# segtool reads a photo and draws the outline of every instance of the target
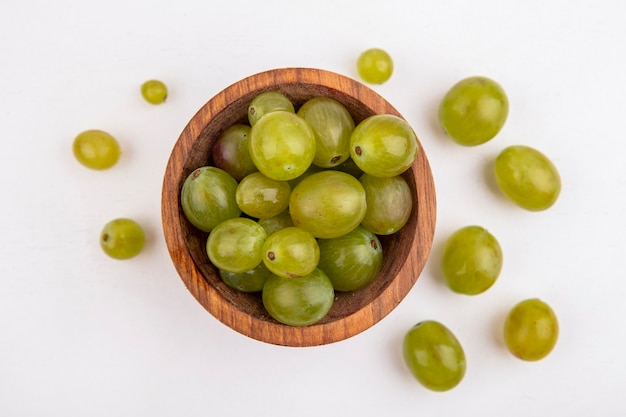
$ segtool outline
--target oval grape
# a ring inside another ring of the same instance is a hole
[[[138,255],[143,249],[145,242],[145,235],[143,229],[136,221],[126,218],[118,218],[107,223],[103,228],[100,234],[100,243],[101,247],[106,254],[114,259],[123,260],[132,258]]]
[[[500,274],[503,263],[503,254],[500,244],[492,234],[482,227],[478,226],[467,226],[456,231],[448,239],[444,247],[441,265],[443,278],[447,286],[455,292],[467,295],[476,295],[482,293],[493,286]]]
[[[101,130],[94,129],[81,132],[73,141],[73,153],[78,162],[88,168],[96,170],[104,170],[112,167],[118,162],[121,152],[118,141],[110,134]]]
[[[550,208],[558,199],[561,189],[561,179],[558,171],[551,161],[544,154],[533,148],[521,145],[506,147],[497,157],[494,164],[494,171],[498,187],[511,200],[519,206],[530,211],[541,211]]]
[[[472,76],[464,79],[455,84],[445,95],[440,104],[438,114],[439,121],[447,135],[460,145],[469,146],[474,146],[482,144],[490,140],[498,134],[505,123],[508,116],[509,104],[507,96],[501,86],[492,79],[481,76]]]
[[[428,320],[419,323],[406,333],[403,343],[403,352],[406,365],[414,377],[425,387],[434,391],[447,391],[457,386],[463,380],[466,370],[466,359],[464,351],[456,336],[444,325],[436,321]]]
[[[359,76],[366,82],[374,84],[381,84],[389,80],[393,72],[393,61],[390,55],[385,50],[378,48],[370,48],[362,53],[358,58],[356,65]]]
[[[257,267],[262,261],[263,254],[262,249],[267,236],[265,230],[256,222],[247,218],[238,217],[226,220],[218,224],[211,232],[208,237],[206,244],[207,255],[214,266],[225,271],[235,273],[243,273]]]
[[[513,307],[506,318],[504,328],[504,339],[507,347],[512,354],[518,358],[527,361],[537,361],[542,359],[548,355],[553,349],[557,342],[559,334],[559,326],[557,317],[551,307],[546,303],[541,300],[535,298],[522,301]]]

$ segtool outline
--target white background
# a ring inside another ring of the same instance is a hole
[[[0,415],[5,416],[317,416],[321,415],[396,416],[623,416],[626,411],[623,319],[626,315],[623,236],[626,226],[626,178],[624,122],[626,111],[626,3],[621,0],[533,0],[504,2],[499,0],[375,1],[139,1],[3,0],[0,6],[0,117],[2,197],[0,201]],[[414,127],[431,162],[438,194],[438,222],[431,257],[415,287],[393,312],[373,328],[350,339],[328,346],[302,349],[278,347],[251,340],[231,330],[208,314],[186,290],[168,258],[160,222],[161,179],[172,147],[189,118],[216,93],[241,78],[273,67],[300,66],[323,68],[356,78],[355,60],[368,47],[383,47],[394,57],[395,71],[388,83],[372,87],[394,105]],[[494,78],[505,88],[510,100],[510,115],[501,133],[488,144],[472,148],[460,147],[444,136],[436,121],[437,104],[448,88],[463,77],[480,74]],[[470,223],[485,226],[501,241],[506,262],[497,284],[481,296],[469,297],[454,294],[443,285],[437,269],[442,245],[449,233]],[[530,214],[504,199],[495,188],[489,165],[500,150],[513,143],[535,146],[551,158],[561,173],[564,188],[556,205],[544,212]],[[401,340],[411,326],[423,319],[439,320],[457,334],[469,360],[466,377],[456,389],[441,394],[428,391],[410,376],[401,357]],[[525,363],[507,353],[499,333],[510,306],[527,297],[539,297],[551,304],[560,319],[561,335],[554,352],[541,362]],[[120,140],[124,156],[113,169],[102,173],[85,169],[72,158],[71,144],[77,133],[88,128],[106,129]],[[107,258],[97,244],[101,227],[114,217],[132,217],[144,225],[149,239],[141,256],[124,263]],[[154,107],[142,101],[138,85],[150,78],[160,78],[171,88],[166,104]]]

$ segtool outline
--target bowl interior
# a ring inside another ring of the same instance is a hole
[[[210,100],[190,121],[175,146],[166,171],[163,193],[163,220],[168,248],[180,275],[190,291],[206,309],[227,325],[245,335],[274,344],[302,346],[334,342],[358,333],[378,321],[398,304],[415,282],[423,266],[431,246],[434,227],[434,191],[427,161],[420,146],[416,163],[403,174],[411,190],[414,201],[414,209],[405,227],[393,235],[380,237],[384,256],[381,272],[369,285],[359,290],[345,293],[337,292],[333,307],[324,319],[312,326],[300,328],[278,324],[265,312],[260,295],[240,292],[225,285],[208,259],[205,248],[208,234],[200,231],[188,222],[180,206],[180,189],[185,178],[198,167],[212,164],[211,151],[213,143],[223,130],[236,123],[247,123],[247,109],[251,100],[261,92],[271,90],[281,92],[291,99],[296,109],[307,100],[319,96],[331,97],[342,103],[352,115],[356,124],[369,116],[382,113],[400,115],[391,105],[370,89],[349,78],[319,70],[299,69],[284,69],[270,71],[250,77],[232,85]],[[397,279],[404,282],[392,286]],[[380,297],[392,298],[383,301]]]

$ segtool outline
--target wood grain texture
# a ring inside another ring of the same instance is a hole
[[[231,289],[222,282],[215,268],[209,261],[205,251],[206,234],[195,229],[185,218],[180,203],[180,190],[185,178],[196,168],[211,164],[211,148],[214,141],[223,130],[235,123],[247,122],[247,106],[258,93],[269,90],[279,91],[291,99],[297,108],[308,99],[319,96],[331,97],[343,103],[352,115],[356,124],[372,114],[391,114],[402,117],[394,107],[374,91],[351,78],[323,70],[304,68],[284,68],[263,72],[243,79],[226,88],[210,100],[196,113],[182,132],[172,151],[164,176],[162,192],[162,220],[166,242],[172,260],[182,280],[190,292],[203,307],[224,324],[240,333],[260,341],[278,345],[300,347],[321,345],[337,342],[358,334],[380,321],[400,303],[411,289],[420,275],[431,249],[436,222],[436,199],[433,179],[427,157],[421,145],[415,163],[403,175],[410,186],[414,199],[413,213],[405,227],[393,235],[380,237],[384,255],[382,270],[377,278],[365,288],[349,293],[337,293],[333,307],[322,321],[307,327],[297,327],[282,325],[271,318],[265,311],[259,294],[247,294]]]

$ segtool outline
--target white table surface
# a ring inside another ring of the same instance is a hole
[[[626,218],[626,139],[624,125],[626,110],[626,2],[619,0],[529,1],[463,0],[362,2],[320,1],[147,1],[135,0],[83,1],[3,0],[0,10],[0,120],[2,143],[0,228],[0,416],[317,416],[321,415],[376,416],[623,416],[626,411],[623,319],[626,315],[624,266]],[[207,313],[187,291],[169,260],[160,223],[161,180],[171,148],[190,117],[212,96],[240,78],[271,68],[294,66],[317,67],[355,77],[355,58],[368,47],[383,47],[394,57],[395,71],[388,83],[372,87],[394,105],[414,127],[432,164],[438,199],[438,219],[432,255],[415,287],[395,310],[374,327],[350,339],[324,347],[297,349],[259,343],[231,330]],[[480,73],[501,82],[510,99],[510,115],[501,133],[488,144],[472,148],[459,147],[444,136],[435,119],[438,102],[449,87],[462,78]],[[506,260],[497,284],[481,296],[465,297],[444,288],[437,269],[442,245],[449,233],[467,224],[482,224],[500,240]],[[528,144],[546,153],[560,170],[564,186],[558,203],[546,212],[529,213],[499,195],[488,172],[498,151],[511,144]],[[401,357],[401,338],[412,325],[424,319],[439,320],[453,330],[465,348],[468,362],[467,376],[457,388],[445,393],[431,393],[410,377]],[[500,333],[505,314],[513,304],[531,296],[549,301],[560,319],[561,335],[554,352],[541,362],[524,363],[505,351]],[[98,233],[106,221],[121,216],[134,218],[144,225],[149,241],[142,255],[124,263],[107,258],[98,247]],[[118,165],[106,172],[87,171],[72,158],[71,143],[76,134],[91,127],[107,130],[119,139],[124,153]],[[150,77],[164,80],[171,93],[165,105],[150,106],[138,95],[139,84]]]

